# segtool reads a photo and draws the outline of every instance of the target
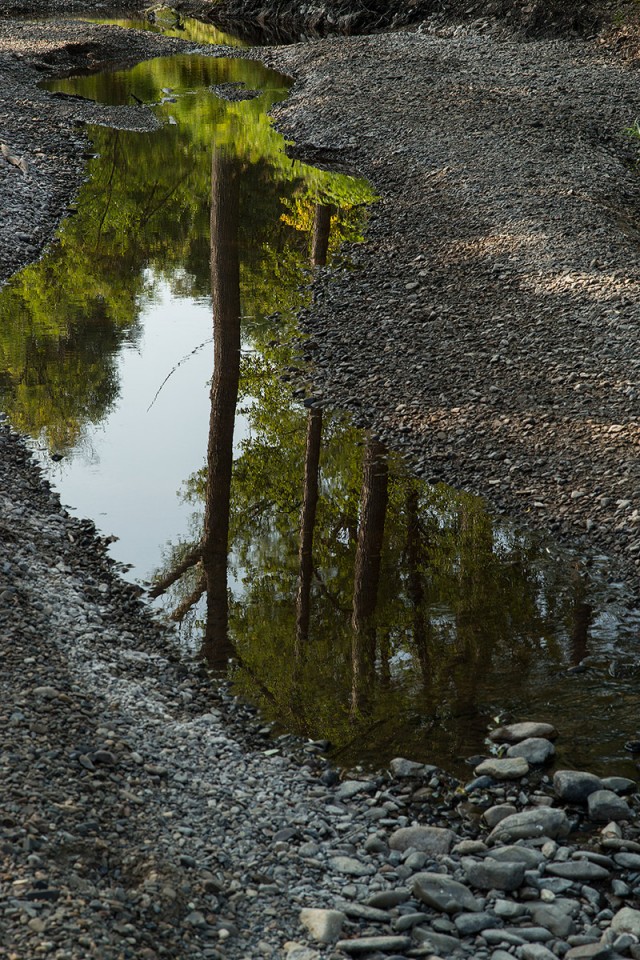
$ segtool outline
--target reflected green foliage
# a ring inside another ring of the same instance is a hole
[[[132,104],[132,96],[152,106],[162,125],[156,132],[143,134],[97,127],[90,130],[97,157],[90,165],[90,176],[78,198],[77,215],[67,218],[46,258],[16,276],[0,295],[0,385],[3,406],[19,430],[43,438],[50,450],[66,453],[82,441],[87,424],[101,422],[118,398],[118,354],[125,344],[134,344],[140,335],[145,306],[153,301],[160,282],[167,282],[175,296],[209,298],[209,216],[212,143],[230,150],[244,166],[241,226],[243,310],[259,326],[263,315],[299,304],[300,264],[308,262],[308,238],[290,218],[293,209],[298,219],[325,196],[350,198],[350,214],[341,216],[346,236],[361,236],[364,215],[359,206],[372,198],[367,186],[350,178],[331,175],[286,159],[282,140],[273,129],[265,111],[286,93],[285,79],[253,62],[194,56],[155,59],[132,69],[55,81],[50,89],[113,104]],[[258,98],[229,102],[213,94],[210,88],[229,83],[263,91]]]
[[[369,761],[374,767],[401,753],[451,767],[451,758],[478,753],[491,712],[538,689],[562,665],[571,662],[569,631],[574,616],[576,584],[532,539],[493,522],[477,498],[421,483],[392,462],[379,591],[373,625],[374,646],[353,627],[354,576],[362,494],[364,437],[345,417],[325,413],[319,477],[320,491],[314,534],[314,568],[309,639],[302,645],[296,635],[296,603],[307,415],[279,374],[289,355],[271,340],[243,362],[242,391],[255,402],[244,406],[251,425],[249,437],[242,441],[235,464],[231,500],[230,566],[233,581],[228,626],[240,658],[234,674],[236,689],[258,704],[265,716],[306,737],[331,739],[342,763]],[[185,494],[196,504],[205,494],[206,474],[204,470],[188,482]],[[189,581],[173,587],[176,606],[194,588],[196,573]]]
[[[161,7],[149,11],[146,18],[131,19],[117,18],[86,18],[91,22],[120,26],[124,28],[160,33],[164,36],[202,44],[215,45],[222,45],[241,48],[248,46],[245,42],[230,34],[223,32],[212,25],[189,17],[184,17],[177,11],[169,7]]]

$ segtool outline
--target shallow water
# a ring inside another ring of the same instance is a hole
[[[307,301],[309,275],[326,261],[336,263],[345,241],[363,241],[372,193],[366,183],[291,162],[267,117],[269,106],[286,95],[285,78],[247,61],[178,56],[108,73],[59,81],[50,88],[120,105],[137,100],[152,105],[163,125],[156,133],[138,134],[95,127],[90,130],[96,154],[76,206],[45,259],[19,274],[0,294],[0,384],[3,406],[17,428],[30,434],[63,500],[116,538],[112,554],[140,581],[175,578],[158,602],[178,619],[185,648],[203,655],[218,669],[231,657],[234,684],[284,730],[333,741],[338,761],[377,766],[398,753],[464,772],[464,758],[484,751],[486,726],[497,716],[551,720],[559,726],[562,763],[635,775],[623,742],[638,735],[638,621],[614,612],[606,583],[588,595],[579,565],[548,544],[491,518],[477,498],[417,481],[376,441],[312,395],[294,316]]]

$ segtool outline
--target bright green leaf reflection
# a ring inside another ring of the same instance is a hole
[[[43,440],[53,452],[66,453],[81,440],[87,422],[97,423],[108,413],[118,394],[116,355],[125,342],[136,342],[141,305],[154,297],[154,288],[165,279],[176,296],[209,297],[209,222],[212,143],[229,150],[243,165],[241,238],[243,310],[258,323],[263,315],[299,302],[300,271],[308,256],[305,218],[318,200],[341,200],[340,234],[356,239],[362,231],[362,204],[373,197],[365,183],[289,161],[265,111],[286,93],[285,79],[253,62],[178,55],[143,63],[132,69],[57,81],[50,88],[113,104],[131,104],[131,94],[154,107],[163,124],[157,132],[141,134],[93,126],[90,132],[98,158],[91,163],[91,176],[79,195],[77,215],[64,221],[56,243],[43,260],[20,273],[0,294],[0,386],[3,404],[17,428]],[[228,103],[208,89],[222,84],[262,91],[258,98]]]

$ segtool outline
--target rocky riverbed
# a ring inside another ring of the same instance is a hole
[[[251,711],[211,685],[201,665],[187,662],[130,584],[120,581],[91,523],[70,518],[40,476],[20,440],[5,427],[0,434],[0,605],[3,746],[0,755],[0,956],[18,958],[261,957],[421,956],[537,960],[640,956],[640,837],[635,782],[553,769],[553,729],[502,730],[461,784],[434,767],[397,760],[388,772],[335,774],[322,758],[323,745],[272,739]],[[423,472],[489,494],[492,503],[593,552],[609,552],[632,589],[637,572],[638,260],[634,221],[640,191],[622,127],[636,116],[637,83],[628,68],[591,44],[548,43],[522,46],[477,23],[470,29],[335,40],[261,53],[262,58],[301,77],[278,120],[308,156],[345,163],[368,174],[381,193],[365,247],[353,253],[354,269],[319,279],[315,305],[307,317],[321,385],[408,454]],[[4,214],[0,279],[39,253],[81,180],[86,142],[79,121],[90,118],[142,126],[152,122],[144,110],[108,110],[45,95],[34,82],[57,71],[171,51],[178,43],[73,23],[38,24],[3,20],[0,35],[0,184]]]

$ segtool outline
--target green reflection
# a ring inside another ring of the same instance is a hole
[[[46,258],[18,274],[0,293],[0,394],[3,406],[18,429],[41,439],[51,451],[67,454],[82,441],[88,424],[102,421],[118,397],[117,355],[125,343],[135,343],[141,334],[139,318],[143,305],[152,301],[162,280],[167,282],[175,296],[203,298],[209,296],[209,223],[212,144],[227,150],[242,163],[240,243],[243,251],[241,277],[244,313],[259,325],[264,314],[299,302],[300,261],[307,262],[309,242],[304,230],[309,211],[319,198],[341,199],[352,212],[341,232],[355,237],[361,229],[360,204],[372,197],[365,184],[292,162],[284,155],[282,138],[275,133],[265,111],[287,93],[284,78],[252,62],[195,56],[178,56],[146,62],[132,69],[56,81],[50,88],[117,105],[131,102],[131,94],[154,107],[163,124],[158,131],[144,134],[94,127],[89,131],[98,156],[91,164],[91,176],[78,195],[77,215],[66,220]],[[231,102],[214,95],[209,88],[224,84],[261,91],[257,98]]]
[[[162,7],[154,10],[150,10],[146,18],[86,18],[88,22],[119,26],[125,28],[160,33],[168,37],[180,39],[191,42],[213,45],[223,45],[241,48],[248,46],[245,42],[234,36],[218,29],[212,25],[192,18],[182,16],[180,12],[167,7]]]

